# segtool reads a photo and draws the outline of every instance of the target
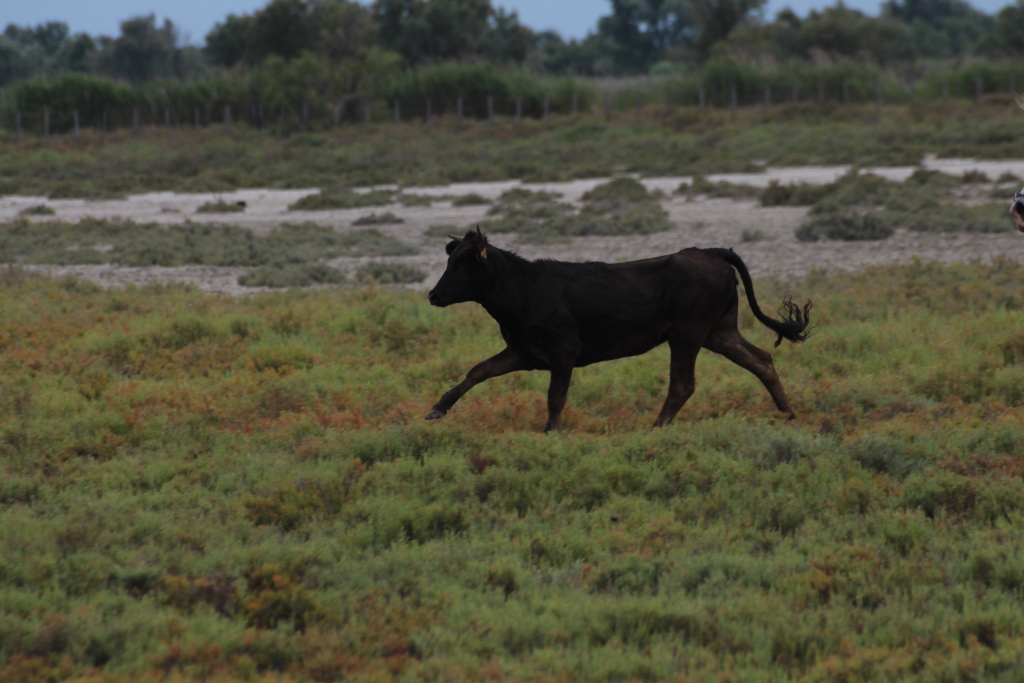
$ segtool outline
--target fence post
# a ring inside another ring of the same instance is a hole
[[[799,88],[798,84],[794,83],[792,85],[792,103],[797,104],[799,100]]]
[[[463,118],[463,103],[464,99],[461,95],[457,99],[457,119],[461,122]]]
[[[137,136],[139,133],[139,111],[137,107],[133,109],[133,135]]]
[[[909,105],[913,106],[915,102],[915,88],[916,84],[914,81],[910,81],[907,87],[908,91],[908,95]]]
[[[820,106],[824,104],[824,83],[820,76],[819,76],[817,80],[817,102]]]
[[[842,82],[842,90],[843,104],[844,106],[849,105],[849,83],[845,78]]]
[[[880,79],[876,81],[876,98],[877,107],[880,111],[883,105],[883,96],[882,83]]]
[[[706,99],[705,90],[703,86],[698,87],[698,93],[699,107],[701,111],[706,111]]]
[[[606,90],[605,95],[605,117],[606,121],[610,120],[611,114],[611,104],[612,94],[610,90]]]
[[[342,112],[343,102],[335,101],[333,108],[333,127],[337,129],[340,125],[340,121]]]
[[[516,123],[520,123],[522,119],[522,100],[521,96],[517,95],[515,99],[516,113]]]
[[[572,113],[574,117],[578,116],[578,92],[573,91],[572,96]]]
[[[494,118],[494,103],[493,96],[488,95],[487,100],[488,116],[489,120],[493,122]]]
[[[432,101],[428,98],[426,102],[426,111],[425,126],[431,126],[432,116]]]
[[[771,104],[771,85],[767,82],[764,87],[764,107],[769,107]]]
[[[81,141],[80,140],[79,111],[78,109],[75,109],[73,113],[74,131],[74,139],[76,143]]]
[[[732,119],[735,120],[737,114],[738,102],[738,96],[737,89],[735,83],[731,83],[730,86],[731,111]]]
[[[550,103],[550,96],[548,92],[545,91],[543,101],[543,120],[547,120],[549,115]]]
[[[975,76],[975,104],[980,106],[980,102],[982,91],[982,81],[980,76]]]
[[[45,140],[48,144],[50,136],[50,110],[45,108],[44,115],[44,130]]]
[[[230,105],[225,105],[224,110],[224,130],[225,134],[231,134],[231,110]]]

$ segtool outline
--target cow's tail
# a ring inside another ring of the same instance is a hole
[[[709,248],[700,250],[721,259],[737,270],[743,283],[751,310],[757,319],[767,327],[778,334],[775,347],[779,346],[784,338],[795,343],[804,342],[811,334],[809,315],[813,305],[809,299],[802,309],[797,305],[792,303],[791,297],[786,298],[778,312],[782,319],[778,320],[769,317],[762,312],[756,300],[750,274],[741,258],[732,249]]]

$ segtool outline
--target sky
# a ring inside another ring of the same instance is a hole
[[[119,22],[132,16],[155,13],[159,22],[168,17],[178,26],[188,43],[201,45],[207,32],[229,13],[244,14],[264,6],[268,0],[155,0],[101,0],[97,2],[84,2],[80,0],[0,0],[0,27],[12,23],[19,25],[33,25],[50,20],[66,21],[73,32],[86,32],[92,34],[119,35]],[[609,12],[609,0],[491,0],[494,5],[517,11],[522,23],[535,30],[554,29],[567,38],[581,38],[594,29],[599,17]],[[834,0],[768,0],[765,10],[766,17],[771,17],[788,4],[801,16],[811,9],[834,4]],[[878,10],[880,0],[846,0],[846,5],[874,15]],[[971,3],[986,12],[994,13],[1012,0],[975,0]]]

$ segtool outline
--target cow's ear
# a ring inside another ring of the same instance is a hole
[[[450,256],[455,250],[459,245],[459,241],[452,240],[447,244],[445,248],[446,254]]]

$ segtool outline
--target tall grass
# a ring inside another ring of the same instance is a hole
[[[775,349],[774,359],[800,419],[781,423],[756,378],[714,355],[698,358],[698,390],[671,428],[647,432],[666,390],[666,350],[576,372],[563,432],[542,437],[546,375],[520,372],[476,387],[440,424],[421,421],[435,398],[502,342],[492,320],[472,304],[434,310],[421,295],[377,289],[274,294],[231,300],[176,286],[104,291],[90,284],[34,278],[8,268],[0,279],[0,680],[463,680],[1016,680],[1024,650],[1024,577],[1021,572],[1024,430],[1024,267],[1001,261],[990,267],[913,264],[834,277],[816,273],[797,283],[757,282],[762,303],[792,292],[814,298],[820,327],[808,344]],[[740,323],[746,337],[765,347],[772,338],[743,308]]]

